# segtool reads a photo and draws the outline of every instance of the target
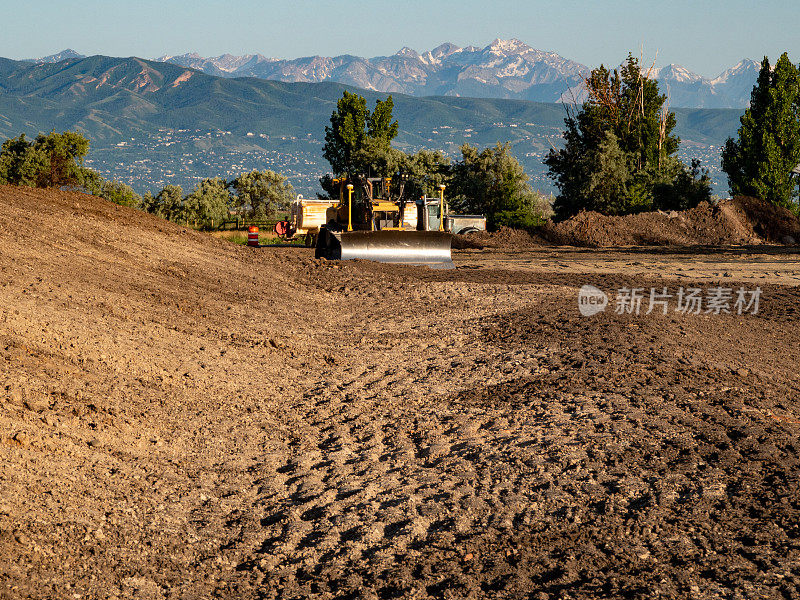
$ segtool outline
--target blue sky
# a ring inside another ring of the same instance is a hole
[[[386,0],[286,0],[281,2],[244,0],[148,0],[18,1],[0,0],[4,16],[0,24],[0,56],[16,59],[43,56],[70,47],[82,53],[153,58],[160,55],[196,51],[203,55],[256,53],[282,58],[350,53],[365,56],[392,54],[405,45],[422,52],[448,40],[459,45],[486,45],[495,38],[517,38],[536,48],[550,50],[592,67],[601,63],[618,64],[630,50],[639,55],[642,46],[648,63],[657,56],[657,66],[675,62],[703,75],[712,77],[746,57],[760,60],[766,53],[773,61],[785,50],[796,63],[800,58],[800,3],[787,0],[762,0],[757,6],[743,0],[711,1],[696,0],[599,2],[595,0],[527,1],[518,2]]]

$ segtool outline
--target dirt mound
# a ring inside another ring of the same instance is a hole
[[[548,223],[540,232],[542,236],[556,244],[596,247],[643,245],[733,245],[771,243],[791,243],[800,238],[800,220],[789,211],[758,199],[746,197],[737,197],[714,205],[706,201],[687,211],[653,212],[622,216],[608,216],[593,212],[583,212],[568,220],[556,224]]]
[[[740,212],[744,214],[752,227],[754,232],[767,242],[793,245],[800,242],[800,220],[797,215],[786,209],[758,199],[750,197],[738,196],[732,202]]]
[[[322,360],[318,349],[308,345],[316,327],[325,327],[329,304],[316,288],[294,274],[314,261],[286,261],[280,253],[241,247],[85,194],[0,186],[0,598],[123,597],[161,597],[164,586],[177,585],[186,566],[194,562],[193,578],[223,570],[221,565],[200,566],[204,554],[218,548],[225,511],[202,511],[205,495],[219,498],[223,471],[243,471],[259,449],[275,443],[281,394],[296,383],[299,360]],[[245,434],[248,414],[267,413],[269,420]],[[305,310],[321,316],[313,327],[303,316]]]
[[[563,245],[590,247],[648,246],[740,245],[763,244],[794,244],[800,242],[800,219],[789,210],[755,198],[741,196],[715,204],[704,202],[688,211],[652,212],[621,216],[609,216],[587,210],[560,223],[548,223],[532,233],[506,228],[494,233],[482,232],[454,237],[453,249],[487,249],[506,250],[521,249],[536,246]]]

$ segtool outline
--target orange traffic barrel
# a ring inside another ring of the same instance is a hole
[[[250,226],[248,229],[248,238],[247,245],[257,247],[259,246],[259,231],[258,227],[254,226]]]

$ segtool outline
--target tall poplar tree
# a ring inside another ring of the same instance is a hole
[[[337,103],[337,109],[332,113],[329,126],[325,127],[325,144],[323,148],[323,156],[330,164],[334,175],[360,175],[369,168],[372,154],[384,154],[389,151],[391,142],[398,133],[398,122],[392,120],[393,100],[390,95],[385,101],[377,100],[374,111],[370,112],[367,108],[365,97],[345,91]]]
[[[722,168],[728,176],[731,195],[739,194],[759,197],[784,207],[797,209],[797,183],[792,177],[791,172],[800,162],[800,73],[784,52],[772,70],[767,56],[763,59],[757,81],[752,91],[750,106],[742,117],[737,140],[728,138],[722,153]]]

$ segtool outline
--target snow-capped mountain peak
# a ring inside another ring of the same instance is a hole
[[[417,59],[421,58],[418,52],[411,48],[406,46],[400,49],[396,54],[396,56],[403,56]]]
[[[653,78],[666,81],[685,83],[693,83],[703,81],[703,77],[680,65],[675,64],[671,64],[660,69],[655,69],[652,75]]]
[[[531,47],[515,38],[508,40],[504,40],[497,38],[486,49],[487,51],[502,55],[517,54],[533,49]]]
[[[745,74],[758,73],[761,66],[759,62],[751,59],[742,59],[739,63],[723,72],[716,78],[710,81],[714,85],[727,83],[730,80],[741,76]]]
[[[287,60],[270,58],[257,54],[238,56],[227,54],[218,57],[204,58],[195,53],[178,56],[166,56],[159,59],[224,77],[254,77],[290,82],[311,82],[334,81],[378,92],[418,95],[443,95],[523,99],[543,102],[580,101],[583,81],[590,68],[549,51],[538,50],[515,38],[505,40],[497,38],[483,48],[445,43],[421,53],[409,47],[403,47],[395,55],[369,58],[347,55],[332,57],[315,56]],[[719,108],[747,106],[759,66],[755,61],[744,60],[712,81],[674,63],[647,74],[661,82],[661,92],[669,97],[670,106]]]
[[[69,59],[81,59],[86,57],[72,49],[66,49],[58,53],[34,59],[28,59],[27,62],[44,63],[54,63]]]
[[[447,42],[435,48],[428,53],[436,59],[440,59],[461,51],[462,49],[456,45],[448,42]]]

